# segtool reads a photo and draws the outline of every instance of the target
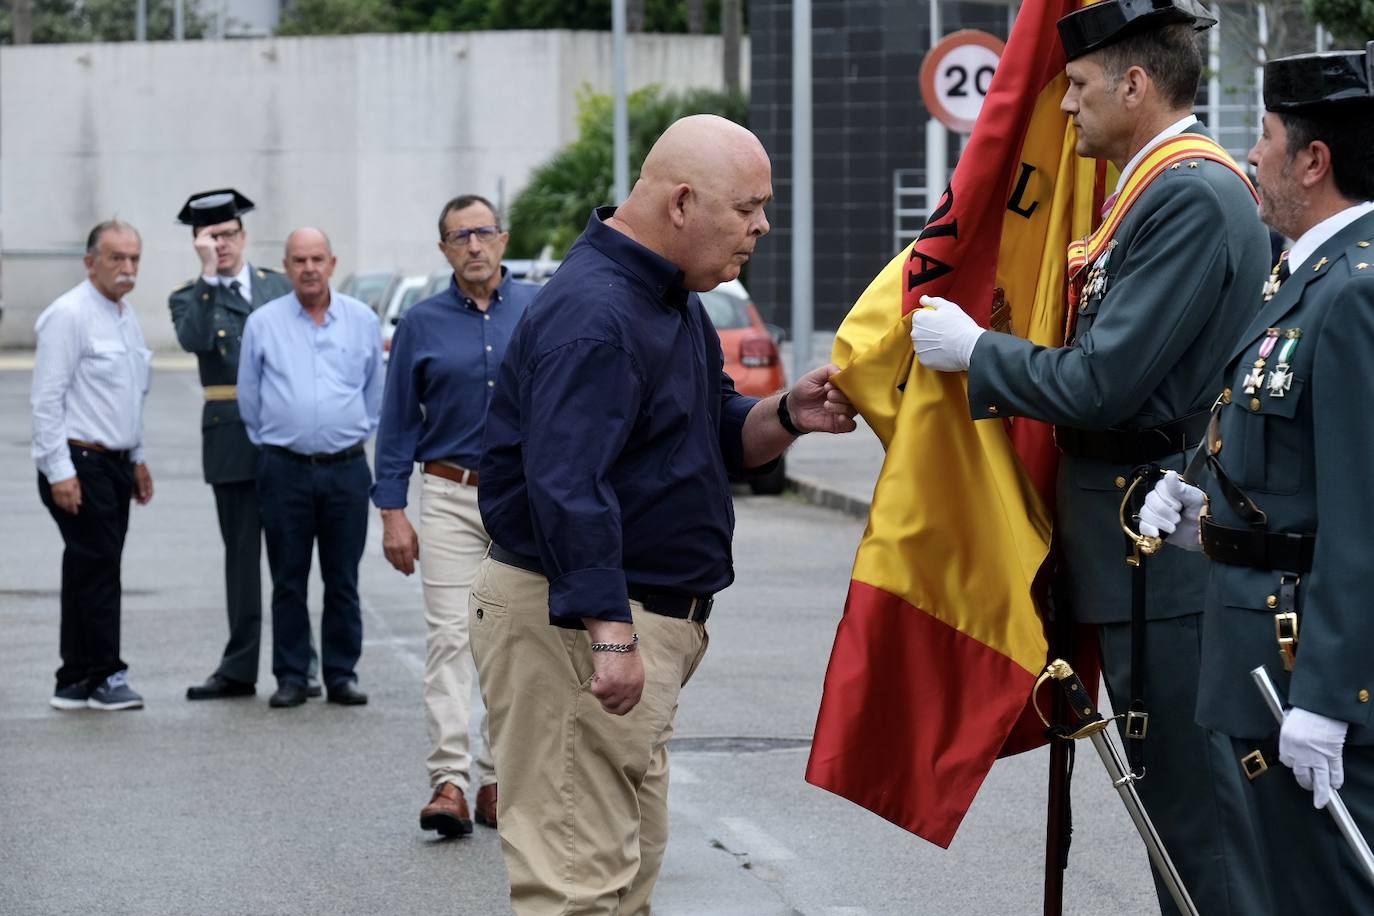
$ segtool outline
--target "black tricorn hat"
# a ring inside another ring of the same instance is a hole
[[[221,189],[194,194],[189,198],[179,213],[177,218],[181,223],[195,227],[218,224],[233,219],[255,208],[253,202],[234,189]]]
[[[1364,51],[1338,51],[1297,55],[1268,61],[1264,69],[1264,102],[1267,110],[1277,112],[1295,112],[1325,108],[1346,107],[1353,103],[1374,104],[1374,41],[1370,41]]]
[[[1173,24],[1188,24],[1198,31],[1207,29],[1217,22],[1204,5],[1196,0],[1105,0],[1075,11],[1058,20],[1057,26],[1067,59],[1071,61],[1137,33]]]

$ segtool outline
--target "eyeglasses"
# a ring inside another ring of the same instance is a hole
[[[448,245],[455,246],[465,244],[471,236],[475,234],[481,243],[489,243],[502,233],[498,226],[489,225],[472,228],[454,230],[443,235],[443,242]]]
[[[238,228],[233,228],[210,234],[211,239],[216,242],[230,242],[236,239],[241,234],[242,230]]]

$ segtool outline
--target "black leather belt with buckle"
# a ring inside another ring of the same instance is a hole
[[[706,622],[713,607],[713,596],[699,596],[629,583],[627,587],[628,598],[641,603],[646,610],[664,616],[696,622]],[[498,562],[541,575],[545,575],[540,558],[509,551],[494,542],[489,547],[489,556]]]

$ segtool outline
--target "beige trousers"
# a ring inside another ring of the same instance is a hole
[[[470,770],[482,786],[496,781],[485,715],[481,727],[485,746],[477,757],[474,769],[469,747],[469,729],[473,665],[469,646],[468,591],[489,543],[478,509],[477,488],[427,474],[423,476],[420,515],[420,568],[427,624],[424,699],[431,750],[427,760],[431,788],[449,781],[466,792]]]
[[[499,781],[498,822],[510,882],[512,907],[519,916],[639,916],[650,912],[650,898],[661,867],[668,834],[668,741],[672,734],[679,693],[700,662],[709,642],[703,625],[650,613],[635,601],[630,603],[645,671],[643,699],[626,717],[607,714],[589,690],[593,664],[586,631],[557,628],[548,623],[548,586],[544,577],[485,558],[481,564],[470,598],[472,644],[489,718]]]

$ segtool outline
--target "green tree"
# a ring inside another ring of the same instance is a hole
[[[275,30],[277,35],[285,36],[375,33],[396,31],[398,27],[398,14],[393,4],[387,0],[294,0],[282,13]]]
[[[31,0],[32,43],[50,43],[112,41],[132,41],[135,37],[134,5],[128,0]],[[147,37],[151,40],[169,40],[173,37],[174,19],[174,0],[147,0]],[[200,38],[207,32],[207,19],[202,13],[196,0],[184,0],[184,33],[187,38]],[[6,1],[0,9],[0,43],[12,44],[12,4]]]
[[[513,200],[509,213],[510,257],[535,257],[545,244],[551,245],[557,257],[561,257],[584,228],[589,214],[593,208],[612,203],[613,165],[613,102],[609,95],[593,93],[585,87],[579,93],[578,138],[533,172],[528,186]],[[716,113],[742,124],[746,123],[748,104],[744,96],[711,90],[692,90],[682,93],[666,93],[653,85],[632,93],[628,98],[630,182],[636,181],[643,161],[654,141],[674,121],[689,114]]]
[[[1309,14],[1330,31],[1339,47],[1360,47],[1374,36],[1374,0],[1305,0],[1305,5]]]

